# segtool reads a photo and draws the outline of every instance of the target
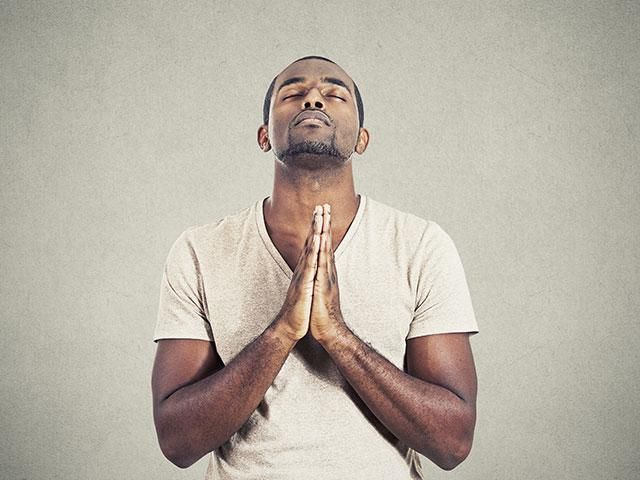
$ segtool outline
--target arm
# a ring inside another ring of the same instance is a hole
[[[457,333],[421,336],[407,340],[406,356],[408,373],[403,372],[355,335],[345,324],[340,309],[338,282],[331,242],[330,210],[325,207],[317,273],[310,323],[310,331],[332,358],[342,374],[377,418],[399,439],[444,469],[452,469],[468,456],[472,443],[476,412],[476,377],[474,364],[467,333]]]
[[[212,342],[197,340],[159,340],[152,376],[154,419],[161,449],[167,458],[179,467],[188,467],[208,452],[212,451],[229,439],[246,421],[259,404],[268,388],[273,381],[295,343],[286,334],[282,328],[282,323],[275,322],[247,346],[227,365],[223,366]]]
[[[374,414],[395,436],[442,468],[450,470],[466,458],[471,448],[476,416],[476,378],[473,360],[467,334],[447,334],[418,337],[407,341],[407,374],[400,370],[345,327],[332,341],[325,341],[323,345],[341,372]]]
[[[179,467],[187,467],[228,440],[246,421],[259,404],[296,343],[308,330],[314,279],[317,268],[320,226],[314,211],[314,220],[297,265],[282,308],[270,326],[225,366],[216,351],[214,343],[209,341],[168,339],[159,341],[152,377],[154,420],[161,448],[166,457]]]

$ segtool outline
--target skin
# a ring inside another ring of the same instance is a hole
[[[346,325],[340,309],[339,280],[333,252],[344,236],[357,211],[359,200],[354,188],[351,160],[352,153],[363,154],[369,141],[369,131],[359,127],[352,80],[340,67],[321,60],[311,59],[293,63],[278,75],[272,100],[269,123],[258,128],[258,143],[262,151],[274,151],[274,192],[264,205],[265,223],[274,244],[293,271],[292,280],[280,311],[268,328],[225,366],[220,359],[213,343],[196,340],[160,340],[158,345],[152,378],[155,423],[161,448],[167,458],[180,467],[187,467],[228,440],[246,421],[258,405],[296,343],[308,333],[323,346],[345,378],[372,412],[391,433],[444,469],[452,469],[466,458],[471,448],[476,418],[476,375],[468,334],[461,333],[424,336],[406,340],[407,372],[400,370],[357,337]],[[310,152],[287,155],[292,146],[306,142],[331,150],[331,155]],[[311,120],[296,124],[297,115],[306,110],[326,112],[329,122]],[[328,82],[327,78],[343,82],[344,87]],[[300,80],[279,89],[293,77]]]

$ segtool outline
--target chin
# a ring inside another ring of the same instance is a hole
[[[319,139],[307,138],[296,141],[290,134],[289,143],[285,149],[279,152],[274,152],[279,160],[288,166],[301,169],[313,171],[332,169],[343,166],[349,160],[351,152],[343,152],[337,146],[333,135],[326,139]]]
[[[300,153],[292,155],[286,155],[278,159],[291,168],[308,171],[315,171],[332,170],[343,167],[348,162],[348,158],[323,154],[311,153]]]
[[[325,140],[305,139],[298,142],[291,142],[288,146],[282,153],[282,157],[291,157],[299,155],[314,155],[323,156],[344,157],[335,144],[334,139]]]

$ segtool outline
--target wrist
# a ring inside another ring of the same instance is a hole
[[[278,342],[286,349],[291,351],[300,338],[300,337],[292,332],[288,325],[282,319],[279,315],[267,328],[264,333]]]
[[[353,337],[353,333],[343,321],[333,326],[329,333],[317,341],[320,343],[327,352],[330,352],[338,350],[344,347],[346,341]]]

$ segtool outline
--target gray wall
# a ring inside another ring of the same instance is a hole
[[[354,158],[357,190],[396,207],[437,221],[455,240],[465,266],[481,333],[473,339],[480,383],[478,430],[471,457],[451,474],[427,465],[428,479],[638,478],[640,442],[639,230],[640,10],[639,2],[290,2],[261,1],[242,7],[226,2],[139,2],[3,2],[0,6],[0,210],[0,237],[2,334],[0,338],[0,476],[4,479],[198,479],[203,477],[204,461],[182,472],[164,460],[156,443],[151,414],[150,373],[155,347],[152,342],[162,265],[171,244],[185,227],[217,220],[271,193],[272,157],[259,151],[255,141],[264,93],[273,75],[295,58],[309,54],[327,55],[341,64],[360,85],[372,140],[366,155]]]

